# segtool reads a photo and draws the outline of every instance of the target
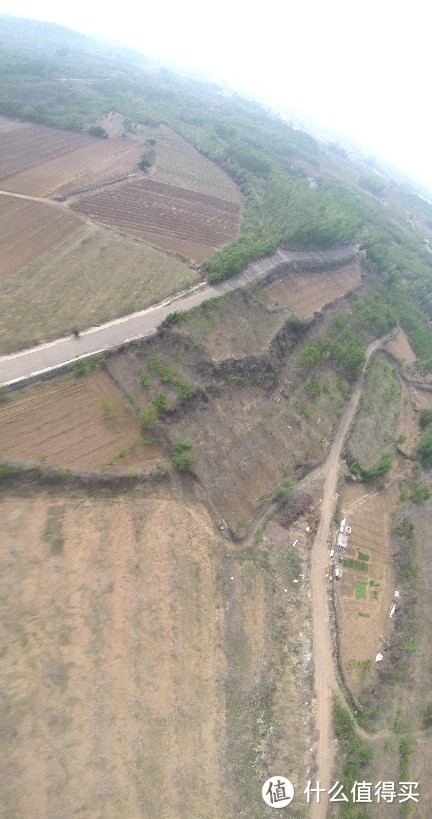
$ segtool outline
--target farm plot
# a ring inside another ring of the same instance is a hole
[[[72,327],[77,326],[82,330],[137,310],[144,309],[174,293],[197,282],[197,273],[180,260],[139,241],[96,226],[85,225],[29,264],[0,283],[0,351],[6,354],[41,341],[45,341],[70,333]]]
[[[8,276],[28,264],[79,227],[83,222],[78,216],[62,208],[21,198],[0,194],[0,280]]]
[[[107,469],[124,472],[127,468],[135,468],[162,455],[157,445],[143,445],[139,422],[107,375],[100,371],[83,377],[77,378],[69,377],[39,388],[31,388],[13,395],[0,409],[0,457],[20,461],[41,461],[60,466],[83,470]]]
[[[15,131],[19,129],[25,127],[30,127],[26,123],[18,121],[19,120],[10,119],[6,117],[0,116],[0,132],[4,132]]]
[[[68,195],[87,191],[91,188],[124,178],[134,171],[138,171],[138,164],[142,151],[142,146],[135,141],[122,139],[101,140],[94,138],[89,144],[85,136],[83,147],[76,147],[69,152],[16,174],[3,183],[4,190],[35,196]]]
[[[309,316],[348,292],[360,286],[361,282],[361,268],[357,261],[339,268],[330,271],[289,274],[282,279],[267,286],[264,290],[267,297],[267,305],[270,310],[275,310],[289,308],[298,316]]]
[[[0,762],[2,769],[1,816],[40,819],[57,816],[120,817],[163,817],[167,819],[186,819],[205,815],[207,819],[239,816],[232,808],[227,780],[231,772],[224,759],[226,722],[225,711],[224,601],[219,587],[216,534],[204,507],[139,495],[112,498],[40,493],[24,497],[2,497],[0,503],[3,534],[0,552],[3,616],[1,620],[2,676]],[[247,636],[255,641],[256,624]],[[259,602],[260,585],[254,598]]]
[[[94,143],[96,138],[81,133],[62,131],[42,126],[36,125],[5,131],[0,129],[0,187],[5,179],[22,171],[61,156],[77,149],[84,145]]]
[[[232,239],[238,234],[240,223],[240,206],[234,203],[148,180],[133,180],[93,194],[84,196],[71,206],[75,210],[106,226],[122,231],[171,251],[180,253],[201,263],[212,254],[217,247]]]
[[[368,678],[374,666],[376,654],[385,649],[381,637],[387,625],[394,592],[392,581],[390,559],[390,512],[397,499],[397,487],[390,488],[384,492],[367,494],[362,486],[364,494],[358,498],[359,487],[346,486],[342,500],[342,513],[353,530],[348,539],[348,548],[342,564],[343,577],[335,585],[342,662],[347,679],[353,693],[357,694]]]

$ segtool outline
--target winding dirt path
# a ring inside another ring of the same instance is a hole
[[[342,416],[325,465],[326,474],[322,500],[320,522],[311,553],[311,588],[313,652],[315,671],[315,688],[316,692],[315,709],[316,726],[319,733],[317,748],[317,779],[322,787],[329,788],[333,765],[332,698],[335,692],[344,699],[338,684],[333,659],[329,604],[326,578],[328,563],[327,543],[335,504],[340,455],[345,437],[352,422],[362,393],[365,373],[370,357],[391,336],[387,335],[371,343],[366,350],[366,360],[362,374],[354,389],[350,400]],[[327,805],[323,802],[311,805],[311,819],[325,819]]]

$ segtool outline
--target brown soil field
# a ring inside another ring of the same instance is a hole
[[[263,291],[266,295],[268,308],[274,310],[289,308],[297,315],[307,317],[354,289],[361,285],[361,264],[357,261],[351,264],[329,271],[294,274],[290,274],[266,287]]]
[[[196,283],[198,279],[197,272],[172,255],[168,255],[142,242],[96,226],[85,225],[0,283],[0,351],[6,354],[41,341],[46,341],[70,333],[72,327],[78,326],[81,330],[147,307]]]
[[[414,363],[417,359],[416,355],[410,343],[408,338],[402,328],[399,328],[394,338],[386,344],[386,349],[403,362],[409,364]]]
[[[3,184],[3,190],[35,196],[71,195],[126,176],[133,172],[138,172],[138,164],[142,151],[142,146],[135,141],[122,139],[110,139],[106,140],[94,138],[89,144],[84,136],[84,145],[76,148],[63,155],[38,164],[7,179]]]
[[[0,187],[5,179],[28,169],[69,153],[87,144],[95,144],[95,138],[82,133],[63,131],[39,125],[30,125],[22,128],[4,131],[0,130]]]
[[[0,194],[0,280],[28,264],[79,227],[83,223],[76,215],[61,208],[33,201]]]
[[[224,655],[222,649],[224,611],[217,585],[215,554],[216,537],[205,509],[184,506],[174,501],[144,498],[95,500],[78,496],[1,498],[1,518],[8,534],[1,547],[1,583],[8,614],[2,622],[2,778],[1,815],[40,818],[62,814],[96,817],[214,817],[228,815],[224,808],[222,752],[225,746]]]
[[[170,251],[177,252],[198,262],[204,261],[219,246],[232,239],[238,234],[240,223],[240,206],[234,203],[145,179],[137,179],[82,197],[70,207],[104,225],[148,241]]]
[[[385,635],[389,622],[389,614],[394,598],[394,582],[392,576],[390,549],[391,511],[398,499],[398,490],[396,486],[378,492],[371,490],[365,485],[360,486],[347,484],[344,489],[341,501],[341,514],[352,528],[352,534],[348,536],[348,546],[345,557],[358,559],[358,552],[368,555],[367,572],[345,567],[341,562],[343,573],[341,580],[335,581],[336,601],[342,665],[348,684],[355,696],[363,688],[375,666],[375,657],[380,650],[385,655]],[[366,581],[365,598],[359,597],[358,581]]]
[[[14,131],[24,127],[30,127],[26,123],[16,120],[7,118],[7,117],[0,116],[0,132],[5,132]]]
[[[2,768],[0,812],[4,817],[23,816],[44,819],[49,816],[130,817],[262,819],[261,788],[268,770],[287,770],[298,788],[307,780],[311,731],[306,702],[311,702],[308,606],[303,581],[307,558],[286,547],[287,532],[275,526],[265,537],[263,548],[243,555],[223,542],[203,506],[170,496],[134,493],[110,497],[33,490],[16,495],[2,487],[0,498],[1,531],[0,562],[2,664],[0,761]]]
[[[13,393],[0,409],[0,457],[17,461],[46,462],[54,465],[88,471],[104,469],[124,472],[131,468],[139,468],[151,461],[165,457],[156,444],[144,445],[139,421],[111,380],[103,371],[90,373],[83,377],[67,377],[45,385]]]
[[[151,146],[155,153],[155,161],[146,174],[155,181],[184,188],[193,191],[217,197],[242,205],[243,199],[240,189],[226,173],[213,162],[205,157],[178,133],[165,124],[153,127],[132,123],[133,131],[127,132],[127,139],[138,140],[142,151],[146,140],[155,140],[155,144]],[[121,137],[125,132],[123,115],[111,111],[108,115],[97,121],[105,129],[110,137]]]

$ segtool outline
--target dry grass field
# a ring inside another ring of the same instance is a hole
[[[342,663],[348,683],[355,696],[364,687],[375,667],[375,657],[380,651],[385,655],[385,633],[390,622],[389,615],[392,603],[395,602],[390,553],[391,512],[398,498],[398,487],[377,492],[364,485],[358,486],[347,484],[344,490],[341,502],[341,513],[352,528],[352,533],[348,538],[348,546],[342,566],[343,574],[341,581],[335,581]],[[357,560],[353,567],[346,565],[345,561]]]
[[[83,329],[147,307],[196,283],[198,279],[197,273],[180,260],[138,241],[101,228],[86,225],[0,283],[0,352],[7,353],[70,333],[73,325]]]
[[[288,308],[300,317],[307,317],[354,289],[361,285],[361,272],[360,263],[357,261],[334,270],[318,272],[295,274],[291,274],[267,286],[263,291],[266,295],[268,308],[274,310]]]
[[[11,196],[0,195],[0,281],[36,259],[82,225],[82,220],[75,214],[62,208]]]
[[[155,244],[164,249],[178,253],[199,263],[210,256],[216,248],[234,238],[239,233],[241,209],[238,204],[140,177],[82,197],[71,205],[74,210],[106,226]]]
[[[0,457],[17,461],[46,462],[53,465],[87,471],[104,470],[125,472],[129,469],[137,469],[165,456],[155,444],[143,444],[141,427],[138,420],[108,376],[100,371],[81,377],[68,376],[51,383],[13,393],[0,407]]]
[[[128,139],[136,140],[139,144],[148,143],[155,152],[154,163],[146,173],[156,181],[224,199],[242,205],[243,199],[240,190],[230,177],[214,163],[201,154],[185,138],[165,124],[151,127],[132,122],[132,131],[125,130],[125,118],[119,113],[111,112],[97,122],[106,130],[110,137],[121,137],[126,134]]]

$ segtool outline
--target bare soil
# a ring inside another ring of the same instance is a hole
[[[23,497],[2,497],[0,505],[5,534],[0,551],[3,608],[2,631],[2,738],[0,742],[2,769],[1,815],[6,816],[30,816],[39,819],[60,814],[113,817],[159,816],[168,819],[231,816],[223,759],[226,746],[224,626],[224,601],[219,591],[215,553],[217,539],[205,509],[170,500],[143,498],[93,499],[81,496],[39,494]]]
[[[80,191],[84,191],[137,172],[139,160],[142,153],[142,147],[137,142],[123,139],[93,139],[89,144],[85,136],[83,145],[59,157],[42,162],[7,179],[2,186],[9,191],[44,197],[58,195],[67,196]]]
[[[41,461],[59,466],[87,471],[98,470],[119,471],[124,472],[131,468],[138,469],[152,461],[164,458],[162,451],[155,443],[143,445],[142,432],[138,419],[107,375],[100,371],[81,377],[67,377],[39,387],[27,389],[13,394],[0,408],[0,457],[19,461]]]
[[[31,262],[81,226],[83,222],[76,215],[66,210],[25,199],[0,194],[0,280],[9,276]]]
[[[95,143],[96,138],[82,133],[58,130],[40,125],[29,125],[23,128],[0,131],[0,181],[2,185],[6,179],[25,170],[67,154],[87,144]]]
[[[308,272],[289,275],[265,288],[263,292],[267,297],[267,304],[270,310],[277,310],[289,307],[297,316],[307,317],[312,315],[348,292],[360,286],[361,282],[361,268],[358,260],[335,270],[316,272]]]
[[[241,212],[240,206],[235,203],[154,181],[143,177],[84,196],[71,205],[72,209],[104,225],[148,241],[168,250],[179,253],[200,263],[210,256],[216,248],[234,238],[239,233]]]
[[[414,363],[417,359],[416,355],[410,343],[408,338],[402,328],[399,328],[395,336],[386,344],[386,349],[394,355],[401,361],[408,364]]]

